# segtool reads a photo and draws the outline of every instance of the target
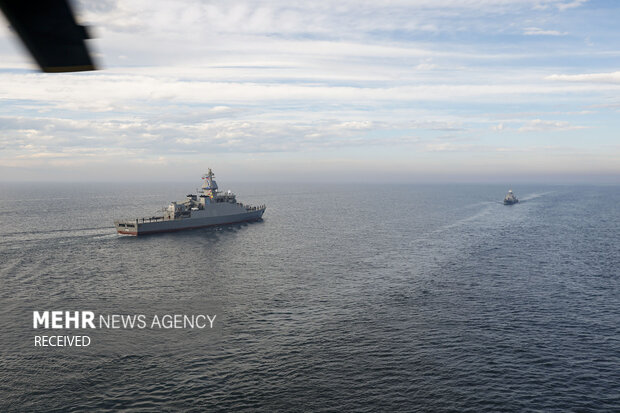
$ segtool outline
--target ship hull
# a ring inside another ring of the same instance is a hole
[[[251,222],[260,220],[264,212],[264,208],[236,214],[215,216],[200,218],[191,218],[167,220],[162,220],[151,222],[141,222],[140,220],[124,221],[116,221],[115,226],[119,234],[124,235],[137,236],[160,233],[173,232],[195,229],[246,222]]]

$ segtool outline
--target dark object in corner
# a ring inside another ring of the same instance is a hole
[[[44,72],[67,72],[96,70],[84,40],[89,37],[85,27],[77,24],[73,13],[67,0],[0,0],[0,7],[30,53]]]

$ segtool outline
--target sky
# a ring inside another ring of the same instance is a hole
[[[95,38],[87,42],[102,70],[67,74],[40,74],[4,19],[0,20],[0,181],[170,181],[195,180],[211,166],[220,179],[238,181],[464,182],[620,183],[620,2],[609,0],[458,0],[316,1],[81,0],[73,3],[79,22],[88,25]]]

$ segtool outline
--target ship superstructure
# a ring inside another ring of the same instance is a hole
[[[160,216],[113,221],[118,233],[125,235],[140,235],[153,233],[177,231],[211,226],[254,221],[260,220],[266,208],[265,205],[257,206],[252,206],[237,202],[235,194],[230,191],[220,192],[212,171],[209,167],[207,174],[203,175],[203,183],[197,194],[188,194],[185,200],[178,202],[171,202]]]

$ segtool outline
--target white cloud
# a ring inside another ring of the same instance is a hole
[[[563,2],[559,2],[556,6],[560,11],[564,11],[569,9],[574,8],[580,7],[590,0],[571,0],[573,1]]]
[[[179,105],[203,105],[207,107],[208,117],[223,116],[236,113],[221,106],[257,105],[263,102],[318,105],[320,101],[353,105],[361,103],[372,104],[385,104],[385,102],[460,101],[490,102],[499,100],[528,101],[535,97],[581,93],[609,92],[620,88],[607,85],[564,85],[525,83],[515,80],[507,81],[497,80],[491,83],[434,84],[430,82],[419,85],[397,80],[377,85],[344,85],[328,83],[270,82],[231,82],[196,79],[190,82],[162,76],[135,75],[116,73],[107,73],[80,77],[68,75],[64,76],[44,77],[28,74],[9,74],[0,79],[0,94],[13,97],[29,105],[36,101],[41,109],[72,110],[78,112],[116,112],[120,118],[156,112],[165,118],[179,114]],[[572,77],[562,80],[577,80]],[[560,79],[552,76],[546,79]],[[168,109],[162,113],[162,107]]]
[[[547,1],[541,1],[536,4],[533,8],[543,10],[554,8],[560,11],[565,11],[574,8],[580,7],[590,0],[549,0]]]
[[[618,72],[604,73],[578,74],[574,75],[559,74],[555,74],[545,77],[546,80],[562,81],[569,82],[601,83],[605,83],[620,84],[620,71],[616,71]]]
[[[503,131],[505,128],[504,123],[500,123],[491,127],[492,130],[499,132]]]
[[[438,68],[438,65],[430,63],[421,63],[413,67],[417,70],[421,70],[423,71],[432,70]]]
[[[566,32],[562,32],[554,30],[546,30],[539,28],[533,27],[529,27],[524,29],[524,34],[527,35],[535,35],[556,36],[563,36],[569,34]]]
[[[525,132],[548,131],[565,131],[572,130],[585,129],[585,126],[580,126],[572,125],[568,122],[564,121],[552,121],[537,119],[535,119],[528,122],[519,128],[517,132]]]

